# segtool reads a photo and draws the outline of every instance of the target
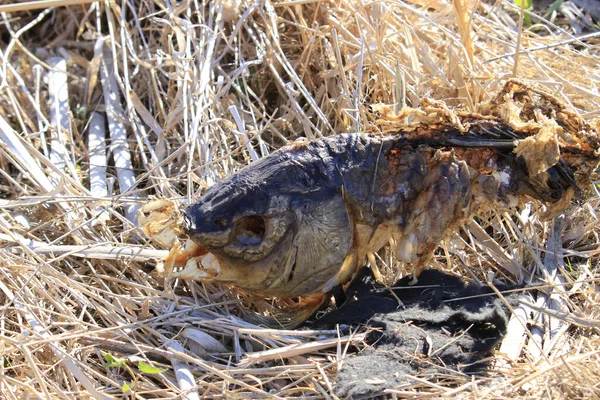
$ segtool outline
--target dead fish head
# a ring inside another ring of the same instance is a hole
[[[208,190],[198,201],[186,210],[185,229],[192,240],[212,253],[219,262],[220,270],[214,279],[265,295],[284,297],[293,297],[314,292],[323,287],[335,277],[353,246],[353,227],[336,178],[322,168],[324,160],[318,158],[298,161],[303,155],[303,151],[275,153],[258,161]]]

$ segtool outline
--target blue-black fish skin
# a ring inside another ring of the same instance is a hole
[[[581,194],[579,183],[589,184],[588,171],[599,163],[597,136],[590,135],[590,150],[582,151],[581,146],[563,147],[560,161],[541,175],[531,178],[526,161],[514,154],[515,138],[525,137],[500,122],[487,119],[483,121],[471,120],[469,132],[463,133],[452,127],[412,130],[385,136],[358,133],[337,135],[301,144],[289,145],[254,163],[207,190],[185,213],[186,231],[194,241],[214,254],[221,266],[221,272],[215,279],[265,295],[292,297],[329,289],[333,284],[346,282],[365,258],[367,252],[376,251],[391,239],[396,257],[412,264],[418,274],[446,234],[482,205],[509,206],[523,197],[532,198],[551,204],[573,194]]]

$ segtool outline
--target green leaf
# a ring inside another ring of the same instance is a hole
[[[76,106],[74,110],[75,117],[78,119],[82,119],[84,118],[87,111],[87,107],[83,106]]]
[[[143,362],[141,360],[138,364],[138,368],[142,373],[151,374],[158,374],[166,371],[166,369],[159,368]]]
[[[514,4],[518,5],[516,6],[521,6],[523,1],[524,1],[524,8],[527,9],[531,9],[533,4],[533,0],[513,0]]]
[[[524,9],[527,10],[531,10],[533,5],[533,0],[513,0],[513,3],[520,7],[524,2]],[[525,26],[531,26],[532,22],[531,15],[527,13],[525,13],[523,17],[523,22]]]
[[[555,0],[553,4],[550,6],[549,10],[545,13],[543,17],[546,19],[550,18],[553,12],[557,11],[564,2],[566,0]]]
[[[124,382],[121,388],[121,389],[124,394],[128,393],[132,389],[129,383],[125,382]]]
[[[106,362],[105,361],[104,366],[105,368],[116,367],[121,367],[126,365],[126,361],[125,359],[116,357],[109,353],[103,352],[102,351],[102,355]]]

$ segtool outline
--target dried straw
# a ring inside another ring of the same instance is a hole
[[[333,331],[282,331],[259,328],[241,319],[249,304],[266,309],[273,305],[222,286],[190,282],[165,282],[153,275],[154,259],[167,253],[142,240],[134,212],[147,198],[158,194],[188,204],[208,186],[286,143],[302,137],[314,138],[347,131],[375,130],[372,105],[416,106],[425,98],[444,101],[447,106],[475,110],[498,91],[509,76],[531,79],[556,95],[589,122],[600,115],[598,31],[576,36],[559,12],[550,15],[552,22],[532,13],[532,27],[521,26],[523,10],[509,1],[312,1],[253,2],[240,0],[174,2],[161,0],[133,2],[49,0],[0,5],[3,30],[0,64],[0,397],[10,399],[30,397],[55,398],[175,397],[190,398],[335,398],[335,376],[352,345],[361,346],[362,331],[352,336]],[[543,294],[534,299],[527,293],[517,321],[495,358],[497,368],[487,376],[415,376],[405,385],[385,389],[387,397],[598,397],[600,328],[598,308],[599,198],[595,197],[569,210],[559,222],[542,221],[538,204],[529,204],[509,212],[480,214],[444,243],[431,266],[450,270],[485,284],[490,273],[504,282],[535,282]],[[398,271],[392,259],[373,260],[384,273]]]

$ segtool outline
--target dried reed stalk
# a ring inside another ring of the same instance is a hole
[[[600,115],[598,31],[575,35],[561,17],[549,21],[533,15],[534,27],[521,26],[521,10],[511,1],[304,1],[258,2],[231,0],[204,2],[141,1],[135,2],[45,0],[0,5],[4,43],[0,57],[0,398],[11,399],[31,397],[56,398],[174,397],[201,398],[335,398],[335,376],[361,332],[351,338],[342,331],[274,331],[249,324],[240,317],[246,309],[269,310],[274,303],[254,298],[227,287],[196,282],[165,282],[153,274],[153,259],[168,252],[141,241],[134,215],[143,198],[159,194],[188,204],[208,186],[288,142],[349,131],[375,131],[373,104],[416,107],[424,97],[444,101],[449,108],[460,107],[475,111],[501,88],[505,77],[515,74],[542,84],[589,122]],[[432,265],[484,283],[492,270],[496,279],[511,283],[535,283],[537,299],[528,299],[522,310],[509,363],[489,376],[415,376],[405,385],[384,389],[386,397],[600,397],[599,305],[600,201],[596,196],[566,212],[560,233],[540,217],[540,207],[534,203],[506,213],[482,213],[447,240]],[[374,261],[385,275],[399,272],[395,261],[382,256]],[[66,168],[51,162],[54,151]],[[151,374],[144,365],[166,369]]]

